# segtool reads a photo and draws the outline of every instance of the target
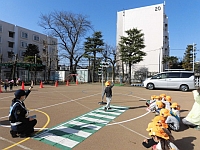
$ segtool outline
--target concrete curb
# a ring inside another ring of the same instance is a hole
[[[131,86],[143,86],[143,84],[131,84]]]

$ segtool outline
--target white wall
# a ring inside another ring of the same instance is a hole
[[[146,67],[148,68],[150,72],[158,72],[162,70],[162,63],[163,52],[162,48],[164,43],[163,35],[164,29],[164,5],[162,4],[158,4],[156,5],[148,6],[144,7],[127,10],[121,11],[117,13],[117,43],[119,42],[120,38],[120,36],[126,36],[124,32],[130,29],[135,28],[136,28],[143,31],[140,32],[144,33],[144,40],[146,47],[142,50],[148,54],[144,57],[144,61],[143,61],[138,64],[134,65],[132,70],[134,71],[141,67]]]

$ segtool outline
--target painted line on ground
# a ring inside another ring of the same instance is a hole
[[[45,127],[49,124],[50,120],[50,116],[49,118],[48,114],[46,114],[46,113],[39,110],[35,110],[37,111],[44,114],[47,118],[47,121],[43,127],[44,128],[42,128],[37,132],[36,133],[36,134],[40,132],[45,128],[47,128]],[[30,139],[30,137],[26,138],[25,139],[20,141],[20,142],[15,143],[12,145],[3,149],[3,150],[7,150],[15,146],[17,146],[22,143]]]
[[[2,137],[0,137],[0,140],[5,141],[12,144],[15,144],[15,142],[9,140]],[[23,149],[28,150],[33,150],[29,148],[19,144],[17,146]]]
[[[115,106],[111,105],[112,109],[105,112],[104,110],[104,106],[101,107],[97,109],[87,113],[79,117],[75,118],[71,120],[49,129],[33,137],[34,139],[50,145],[60,149],[70,150],[90,136],[94,133],[101,129],[101,128],[105,126],[114,119],[129,109],[127,107]],[[114,115],[113,111],[114,112],[116,113]]]
[[[85,98],[85,97],[81,97],[83,98],[80,98],[73,100],[60,103],[53,105],[48,106],[39,108],[38,109],[48,108],[49,107],[56,106],[61,104],[75,101],[81,99]],[[142,135],[124,126],[120,124],[118,125],[122,126],[127,129],[133,132],[138,134],[139,135],[143,137],[146,137]],[[143,99],[143,98],[131,95],[127,94],[122,94],[121,92],[121,95],[124,95],[134,97]],[[100,93],[92,95],[86,96],[87,97],[89,97],[94,96],[99,94]],[[42,93],[49,93],[47,92],[39,92]],[[61,92],[63,91],[59,91],[57,92]],[[44,128],[42,129],[46,129],[48,128]],[[132,92],[129,93],[132,94]],[[37,93],[32,93],[35,94]],[[119,94],[118,92],[117,95]],[[2,99],[4,99],[3,97]],[[7,117],[6,115],[5,117]],[[4,118],[3,116],[2,118]],[[39,127],[38,129],[40,129]]]
[[[106,125],[109,126],[119,124],[125,123],[131,121],[138,119],[144,116],[145,116],[151,112],[149,111],[144,114],[134,118],[128,120],[120,121],[122,122],[117,122],[109,124]]]

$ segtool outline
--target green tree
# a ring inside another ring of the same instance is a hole
[[[98,53],[102,52],[104,43],[102,37],[102,33],[100,32],[93,32],[95,33],[91,36],[93,37],[88,37],[86,38],[86,42],[84,42],[84,48],[85,50],[84,57],[88,58],[89,62],[89,66],[90,66],[90,62],[91,58],[93,60],[92,63],[93,68],[92,71],[92,82],[94,82],[95,72],[97,70],[96,65],[96,58]]]
[[[33,44],[29,44],[26,49],[26,50],[23,54],[24,58],[24,62],[34,63],[32,64],[36,63],[35,62],[39,64],[43,64],[42,63],[39,53],[39,49],[38,46]]]
[[[37,67],[37,64],[42,64],[42,62],[39,54],[39,50],[38,46],[33,44],[29,44],[26,49],[26,50],[23,55],[24,57],[24,62],[26,62],[31,64],[33,64],[29,66],[31,67],[26,68],[30,71],[34,71],[35,73],[34,72],[35,79],[35,83],[36,85],[36,80],[37,70],[40,70],[41,68],[42,67]],[[34,64],[36,65],[33,65]]]
[[[132,29],[125,31],[126,35],[127,33],[127,37],[123,36],[122,35],[120,39],[119,46],[120,56],[122,61],[127,63],[128,64],[129,72],[129,84],[131,84],[131,68],[134,64],[138,63],[143,60],[143,56],[146,56],[146,53],[142,51],[141,51],[144,47],[145,49],[144,40],[144,35],[141,31],[136,28],[134,28]]]
[[[193,45],[187,45],[186,51],[185,51],[183,59],[183,64],[182,65],[185,70],[192,70],[193,66],[192,61],[193,63]]]
[[[178,66],[178,58],[175,56],[165,56],[167,57],[163,57],[162,63],[165,64],[167,64],[169,70],[170,69],[179,69],[177,68]]]

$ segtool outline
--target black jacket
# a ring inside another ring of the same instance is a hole
[[[113,83],[111,86],[107,86],[104,90],[103,94],[102,95],[102,100],[103,98],[106,93],[106,97],[112,97],[112,88],[114,85]]]
[[[27,119],[28,111],[25,106],[24,102],[23,102],[18,99],[14,98],[12,101],[12,103],[10,107],[9,121],[12,123],[19,122],[26,123],[30,120],[29,119],[28,117]],[[30,91],[31,90],[29,90],[27,91],[26,92],[26,99],[28,95],[29,95]]]

